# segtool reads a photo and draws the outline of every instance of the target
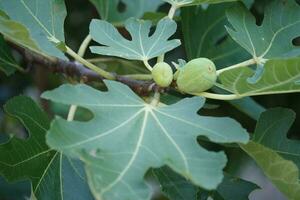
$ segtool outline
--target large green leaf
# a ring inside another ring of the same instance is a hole
[[[299,36],[300,36],[300,9],[298,4],[293,0],[275,0],[270,3],[265,12],[264,20],[261,26],[257,26],[255,19],[245,6],[244,7],[241,3],[234,8],[228,11],[227,16],[234,29],[228,27],[227,29],[232,38],[250,53],[254,57],[259,57],[268,59],[299,55],[300,53],[300,49],[293,44],[292,40]]]
[[[90,0],[95,6],[101,16],[101,19],[109,22],[114,24],[115,25],[120,25],[129,18],[131,17],[138,18],[142,17],[145,12],[157,11],[158,6],[162,4],[162,0],[107,0]],[[118,7],[121,2],[123,3],[125,7],[123,11],[119,11]]]
[[[300,162],[299,158],[300,154],[299,141],[287,139],[287,135],[286,134],[291,126],[295,119],[295,114],[291,109],[278,108],[270,109],[263,113],[258,121],[253,137],[253,141],[246,145],[240,145],[257,163],[261,167],[265,174],[281,192],[287,196],[291,200],[298,200],[300,195],[299,171],[295,163],[299,166]]]
[[[115,56],[124,58],[132,60],[139,60],[146,61],[150,59],[161,55],[171,50],[180,45],[180,40],[168,40],[175,32],[177,27],[175,22],[167,18],[160,20],[158,24],[155,32],[150,36],[149,36],[151,25],[151,21],[138,20],[133,18],[129,18],[125,23],[125,27],[131,35],[131,40],[125,39],[117,30],[113,25],[105,21],[99,20],[93,20],[90,25],[90,33],[93,39],[97,42],[106,46],[95,46],[91,47],[91,51],[97,54]]]
[[[22,180],[26,178],[31,180],[33,193],[38,199],[51,199],[55,200],[70,199],[80,199],[84,200],[92,198],[85,180],[85,176],[82,164],[78,161],[70,159],[58,152],[49,148],[45,142],[45,134],[50,125],[50,122],[46,115],[30,98],[23,96],[12,98],[5,106],[5,111],[10,115],[20,120],[29,132],[30,134],[29,138],[25,140],[14,138],[4,144],[0,145],[0,172],[7,180],[12,181]]]
[[[226,71],[220,74],[219,78],[224,86],[233,93],[239,95],[240,97],[249,96],[269,94],[300,92],[300,85],[296,82],[300,80],[300,58],[291,58],[293,59],[279,60],[271,60],[266,63],[264,68],[265,68],[261,78],[255,83],[249,83],[248,78],[254,75],[255,72],[249,68],[238,68]]]
[[[247,200],[250,193],[254,190],[260,188],[256,184],[237,178],[233,177],[226,173],[222,182],[215,191],[211,191],[209,192],[202,189],[190,183],[184,178],[175,173],[167,167],[162,168],[156,169],[151,170],[151,174],[153,174],[159,182],[163,192],[170,200],[207,200],[211,198],[215,200]]]
[[[234,5],[234,3],[230,3],[224,4],[211,5],[206,9],[204,9],[200,6],[196,7],[196,6],[191,7],[183,8],[181,13],[182,21],[182,29],[184,37],[184,42],[187,53],[189,60],[196,58],[202,57],[206,57],[212,60],[216,65],[218,69],[241,62],[249,57],[246,51],[233,41],[228,35],[224,26],[228,24],[226,17],[226,10]]]
[[[262,114],[259,121],[258,121],[254,136],[253,137],[253,141],[261,144],[273,150],[286,159],[291,160],[300,168],[300,140],[292,140],[287,138],[287,134],[289,129],[292,125],[296,117],[295,112],[289,109],[281,108],[273,108],[275,109],[270,109]]]
[[[238,0],[162,0],[164,1],[177,6],[180,7],[196,5],[207,3],[209,4],[222,3],[236,1]]]
[[[274,151],[258,143],[250,141],[247,145],[240,146],[256,161],[258,166],[262,169],[264,173],[267,177],[280,191],[287,196],[289,200],[298,200],[300,195],[300,186],[298,178],[299,176],[299,171],[296,165],[292,161],[286,160]]]
[[[6,43],[3,37],[3,36],[0,35],[0,70],[4,72],[6,75],[10,75],[14,73],[17,70],[15,69],[20,69],[20,67],[12,55],[11,51],[9,47]],[[1,22],[1,18],[0,20]]]
[[[66,59],[63,53],[58,49],[56,47],[60,42],[64,42],[64,20],[66,16],[66,11],[64,3],[64,0],[4,0],[0,0],[0,8],[9,16],[11,20],[18,22],[22,24],[29,30],[31,37],[36,43],[43,52],[43,53],[61,58]],[[16,27],[7,27],[8,28],[13,29]],[[26,45],[27,40],[23,41]],[[22,45],[22,41],[18,40],[20,41]]]
[[[106,81],[108,92],[101,92],[85,85],[64,85],[55,90],[42,94],[43,98],[68,105],[72,104],[89,109],[95,117],[87,122],[69,122],[61,118],[56,118],[52,124],[47,137],[47,143],[53,148],[73,156],[80,157],[85,163],[90,185],[96,198],[101,199],[149,199],[150,192],[148,187],[143,180],[144,175],[149,168],[167,165],[177,172],[197,185],[213,190],[221,182],[223,175],[222,170],[226,162],[226,158],[223,152],[210,152],[198,145],[196,138],[201,135],[215,142],[223,143],[240,142],[245,144],[248,140],[248,134],[237,122],[228,118],[216,118],[200,116],[195,112],[204,105],[204,99],[200,97],[188,98],[169,106],[156,107],[146,103],[141,99],[126,86],[120,83],[112,81]]]

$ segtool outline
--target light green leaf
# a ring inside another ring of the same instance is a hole
[[[53,91],[44,93],[42,97],[59,103],[75,105],[89,109],[95,117],[87,122],[69,122],[61,118],[56,118],[53,122],[47,136],[47,143],[53,148],[73,156],[81,158],[85,163],[90,185],[95,197],[99,199],[137,199],[145,200],[150,198],[150,190],[143,180],[144,175],[149,168],[167,165],[192,182],[207,189],[214,189],[221,182],[223,175],[222,171],[226,162],[226,158],[223,152],[209,152],[197,144],[197,137],[201,135],[206,137],[212,141],[222,143],[241,142],[245,144],[248,140],[248,134],[237,122],[228,118],[216,118],[200,116],[195,112],[204,105],[204,99],[199,97],[187,98],[171,106],[155,107],[146,103],[126,86],[120,83],[112,81],[106,81],[108,92],[102,92],[85,85],[64,85]]]
[[[162,167],[164,168],[155,169],[151,170],[151,174],[156,177],[159,182],[163,192],[170,200],[207,200],[212,198],[215,200],[247,200],[250,193],[254,190],[260,188],[256,184],[237,178],[233,177],[226,173],[222,182],[215,191],[206,191],[190,183],[184,178],[175,173],[168,167]]]
[[[21,69],[21,68],[15,60],[8,45],[6,43],[3,37],[3,36],[0,35],[0,70],[2,71],[8,76],[12,74],[17,70],[15,69]],[[0,20],[1,22],[1,18]]]
[[[252,69],[248,68],[237,68],[230,70],[221,73],[219,77],[222,84],[229,90],[233,93],[238,95],[241,97],[258,95],[271,94],[285,93],[300,92],[300,85],[296,83],[300,78],[300,58],[291,58],[293,59],[279,60],[271,60],[266,63],[264,68],[264,72],[261,78],[255,83],[248,83],[247,79],[255,73]]]
[[[65,55],[55,46],[64,41],[64,20],[66,16],[66,11],[65,7],[64,0],[10,0],[0,0],[0,8],[9,16],[11,20],[23,24],[27,28],[30,33],[31,37],[43,52],[45,54],[61,58],[66,59]],[[27,40],[23,41],[26,45]],[[12,29],[15,27],[6,27]],[[18,40],[20,41],[22,45],[22,41]]]
[[[23,96],[12,98],[5,106],[5,111],[10,115],[20,120],[29,132],[30,135],[28,139],[24,140],[16,138],[13,138],[5,144],[0,145],[0,172],[9,182],[26,179],[31,179],[33,194],[39,199],[45,199],[58,200],[67,199],[71,200],[76,199],[87,200],[92,198],[87,185],[83,168],[81,162],[70,159],[58,152],[49,148],[45,142],[45,134],[50,125],[50,122],[46,115],[30,98]]]
[[[206,3],[209,4],[222,3],[236,1],[238,0],[162,0],[178,7],[180,7],[189,6],[202,4]]]
[[[97,8],[98,12],[101,16],[101,19],[109,22],[115,25],[122,25],[124,21],[125,21],[131,17],[138,18],[142,17],[145,12],[147,12],[156,11],[158,7],[162,4],[162,0],[108,0],[90,0],[95,6]],[[124,11],[119,11],[118,7],[121,2],[124,4]]]
[[[255,160],[257,164],[264,172],[268,179],[270,179],[275,186],[290,200],[298,200],[300,195],[300,186],[298,178],[299,176],[299,171],[296,165],[292,161],[286,160],[274,151],[258,143],[250,141],[247,145],[241,145],[242,149],[246,152]]]
[[[12,41],[19,45],[29,49],[37,53],[41,52],[41,51],[36,43],[31,37],[29,32],[26,27],[19,23],[15,21],[9,19],[5,13],[3,13],[0,9],[0,31],[4,36],[8,38]]]
[[[141,60],[146,61],[150,59],[161,55],[175,48],[180,45],[180,40],[167,40],[176,32],[176,23],[172,20],[165,18],[159,21],[155,32],[150,36],[149,36],[151,25],[151,21],[147,21],[130,18],[125,23],[125,27],[131,35],[131,40],[126,39],[119,33],[115,27],[109,23],[105,21],[99,20],[93,20],[90,25],[90,33],[93,39],[97,42],[106,46],[95,46],[91,47],[91,51],[96,54],[114,56],[120,57],[132,60]]]
[[[292,161],[300,168],[300,140],[292,140],[287,138],[287,134],[289,129],[292,125],[296,117],[295,112],[289,109],[281,108],[273,108],[275,109],[270,109],[262,114],[259,120],[253,137],[253,141],[261,144],[273,150],[284,158]]]
[[[276,58],[281,58],[291,56],[295,56],[300,54],[300,48],[295,46],[291,41],[300,35],[300,6],[294,1],[274,0],[276,1],[270,1],[269,5],[266,9],[265,13],[264,20],[261,26],[257,26],[255,18],[246,7],[241,4],[238,5],[234,8],[228,11],[227,16],[229,21],[232,25],[233,28],[227,28],[228,31],[232,38],[251,54],[254,57],[258,57],[267,59]]]

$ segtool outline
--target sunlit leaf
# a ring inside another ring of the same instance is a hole
[[[222,170],[226,162],[226,158],[223,152],[209,152],[197,144],[197,137],[201,135],[215,142],[223,143],[240,142],[245,144],[248,140],[248,134],[240,125],[230,118],[216,118],[200,116],[195,112],[204,105],[204,99],[199,97],[187,98],[175,104],[168,106],[157,107],[146,103],[126,86],[120,83],[112,81],[106,81],[108,92],[102,92],[85,85],[64,85],[53,91],[44,93],[43,98],[68,105],[72,104],[89,109],[95,117],[87,122],[69,122],[59,117],[55,119],[47,136],[47,143],[53,148],[72,156],[79,157],[85,162],[90,185],[96,198],[100,199],[150,199],[150,191],[143,178],[148,168],[167,165],[177,172],[197,185],[213,190],[221,182],[223,175]]]
[[[43,53],[61,58],[66,59],[65,55],[55,46],[64,41],[64,20],[66,16],[66,11],[65,7],[64,0],[6,0],[0,0],[0,8],[9,16],[11,20],[20,23],[27,28],[29,32],[31,37],[43,52]],[[16,31],[14,26],[6,26],[6,29],[12,29],[11,31]],[[19,39],[20,44],[26,44],[28,40],[23,41]]]
[[[300,85],[295,82],[300,79],[300,58],[291,58],[293,59],[279,60],[271,60],[266,63],[264,68],[264,72],[261,78],[255,83],[248,83],[247,79],[255,73],[252,69],[248,68],[238,68],[226,71],[223,73],[221,73],[219,77],[222,83],[227,89],[236,94],[242,97],[246,96],[250,96],[268,94],[289,93],[296,92],[300,92]]]

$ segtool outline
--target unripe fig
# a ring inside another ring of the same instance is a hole
[[[198,58],[190,61],[183,67],[178,71],[178,75],[176,80],[177,84],[179,90],[185,93],[192,94],[200,93],[205,91],[213,87],[216,82],[217,78],[216,69],[215,64],[210,60],[206,58]]]
[[[173,79],[173,73],[172,69],[169,64],[168,64],[164,62],[160,62],[155,65],[152,70],[152,76],[155,83],[161,87],[168,87],[171,83]]]

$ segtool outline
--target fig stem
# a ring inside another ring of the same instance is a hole
[[[86,50],[89,44],[92,40],[92,38],[90,34],[88,34],[81,44],[79,50],[78,49],[78,54],[80,57],[84,57]]]
[[[193,95],[200,96],[211,99],[220,100],[233,100],[242,98],[243,97],[235,94],[221,95],[223,94],[217,94],[205,92],[201,92],[203,93],[198,93]]]
[[[150,104],[153,106],[155,106],[155,107],[159,104],[160,100],[160,94],[157,90],[154,94],[153,98]]]
[[[152,67],[151,66],[148,62],[148,60],[143,60],[143,62],[147,69],[151,72],[152,71]]]

